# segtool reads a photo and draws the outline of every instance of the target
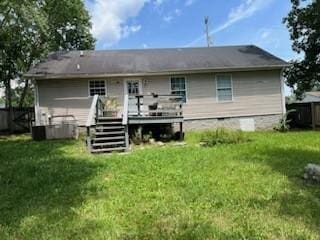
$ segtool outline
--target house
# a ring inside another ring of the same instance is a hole
[[[99,109],[92,107],[100,101],[94,98],[95,95],[104,96],[115,99],[118,104],[114,117],[121,119],[128,118],[127,125],[138,124],[178,123],[182,132],[182,123],[185,130],[214,128],[220,126],[248,130],[271,129],[278,121],[285,111],[284,83],[282,77],[282,70],[289,64],[256,46],[247,45],[245,46],[228,46],[204,48],[182,48],[160,49],[84,51],[57,52],[50,54],[48,58],[30,70],[25,76],[35,80],[35,107],[37,125],[47,123],[49,119],[55,116],[72,116],[77,119],[80,126],[88,126],[93,115],[99,114]],[[169,101],[172,106],[166,106]]]

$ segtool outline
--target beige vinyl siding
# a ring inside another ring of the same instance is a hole
[[[89,100],[91,99],[88,95],[88,80],[42,80],[38,81],[37,80],[39,99],[39,108],[42,113],[46,113],[52,116],[61,115],[74,115],[79,122],[79,124],[85,124],[88,114],[90,106],[91,101]]]
[[[280,71],[257,71],[253,72],[236,72],[232,73],[233,93],[233,102],[217,102],[215,74],[192,74],[186,75],[187,98],[187,102],[184,106],[184,113],[185,119],[232,117],[242,116],[257,115],[278,114],[282,113],[282,105],[280,75]],[[46,113],[52,115],[74,115],[78,120],[80,125],[84,125],[86,122],[92,98],[89,97],[88,86],[88,80],[80,79],[78,80],[38,80],[39,106],[42,113]],[[170,75],[165,76],[145,77],[140,77],[142,85],[143,94],[149,94],[153,93],[162,94],[170,94]],[[124,78],[106,79],[107,91],[108,96],[117,98],[121,111],[124,97]]]
[[[46,113],[52,116],[61,115],[74,115],[78,121],[79,125],[85,125],[88,115],[90,106],[91,106],[92,97],[89,96],[89,92],[88,85],[89,80],[84,79],[74,80],[60,79],[62,80],[41,80],[37,81],[38,86],[39,100],[39,108],[42,113]],[[124,96],[123,91],[123,79],[106,79],[107,96],[116,97],[119,103],[121,110],[121,105],[123,104],[123,100]]]
[[[157,76],[153,77],[149,77],[143,78],[142,85],[144,95],[145,94],[150,94],[152,93],[161,94],[159,95],[163,94],[165,95],[170,94],[170,76]]]
[[[216,83],[215,74],[200,75],[189,75],[187,81],[188,101],[184,108],[184,115],[186,119],[191,118],[210,118],[229,117],[253,115],[276,114],[282,113],[281,95],[280,72],[278,71],[259,71],[255,72],[240,72],[232,73],[233,95],[233,101],[229,102],[217,102]]]

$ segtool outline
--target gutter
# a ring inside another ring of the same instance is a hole
[[[232,68],[228,67],[212,68],[194,69],[182,70],[180,69],[164,71],[152,72],[130,73],[112,73],[90,74],[81,73],[71,74],[27,74],[23,75],[27,78],[44,79],[82,79],[95,78],[99,79],[99,78],[122,77],[136,77],[151,76],[172,75],[187,74],[208,73],[231,72],[244,72],[251,71],[272,70],[276,70],[291,66],[290,64],[285,64],[281,65],[257,66],[249,66]]]

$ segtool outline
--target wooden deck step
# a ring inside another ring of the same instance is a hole
[[[93,147],[104,146],[108,146],[121,145],[125,144],[125,141],[120,141],[116,142],[111,142],[97,143],[92,144]]]
[[[96,149],[92,149],[91,152],[93,153],[97,153],[110,152],[114,152],[125,151],[126,149],[126,147],[118,147],[114,148],[108,148]]]
[[[110,132],[96,132],[95,134],[96,136],[107,135],[114,135],[121,134],[125,134],[125,132],[123,131],[114,131]]]
[[[112,121],[120,121],[118,122],[122,121],[122,118],[107,117],[98,117],[97,120]]]
[[[101,126],[94,128],[97,130],[109,130],[120,129],[124,129],[124,126],[122,125],[118,125],[120,126],[111,126],[105,127],[106,126]]]
[[[99,153],[116,152],[123,151],[127,150],[126,143],[125,126],[122,125],[122,118],[112,117],[97,117],[96,122],[95,133],[91,143],[91,153]]]
[[[117,140],[121,140],[125,138],[125,136],[115,136],[113,137],[105,137],[93,138],[93,140],[94,142],[99,141],[110,141]]]
[[[111,121],[113,122],[109,121],[103,121],[97,120],[99,121],[95,124],[98,125],[122,125],[122,122],[117,122]]]

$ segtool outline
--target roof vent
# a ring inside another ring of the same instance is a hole
[[[80,57],[83,57],[84,56],[84,52],[82,51],[80,51]]]

